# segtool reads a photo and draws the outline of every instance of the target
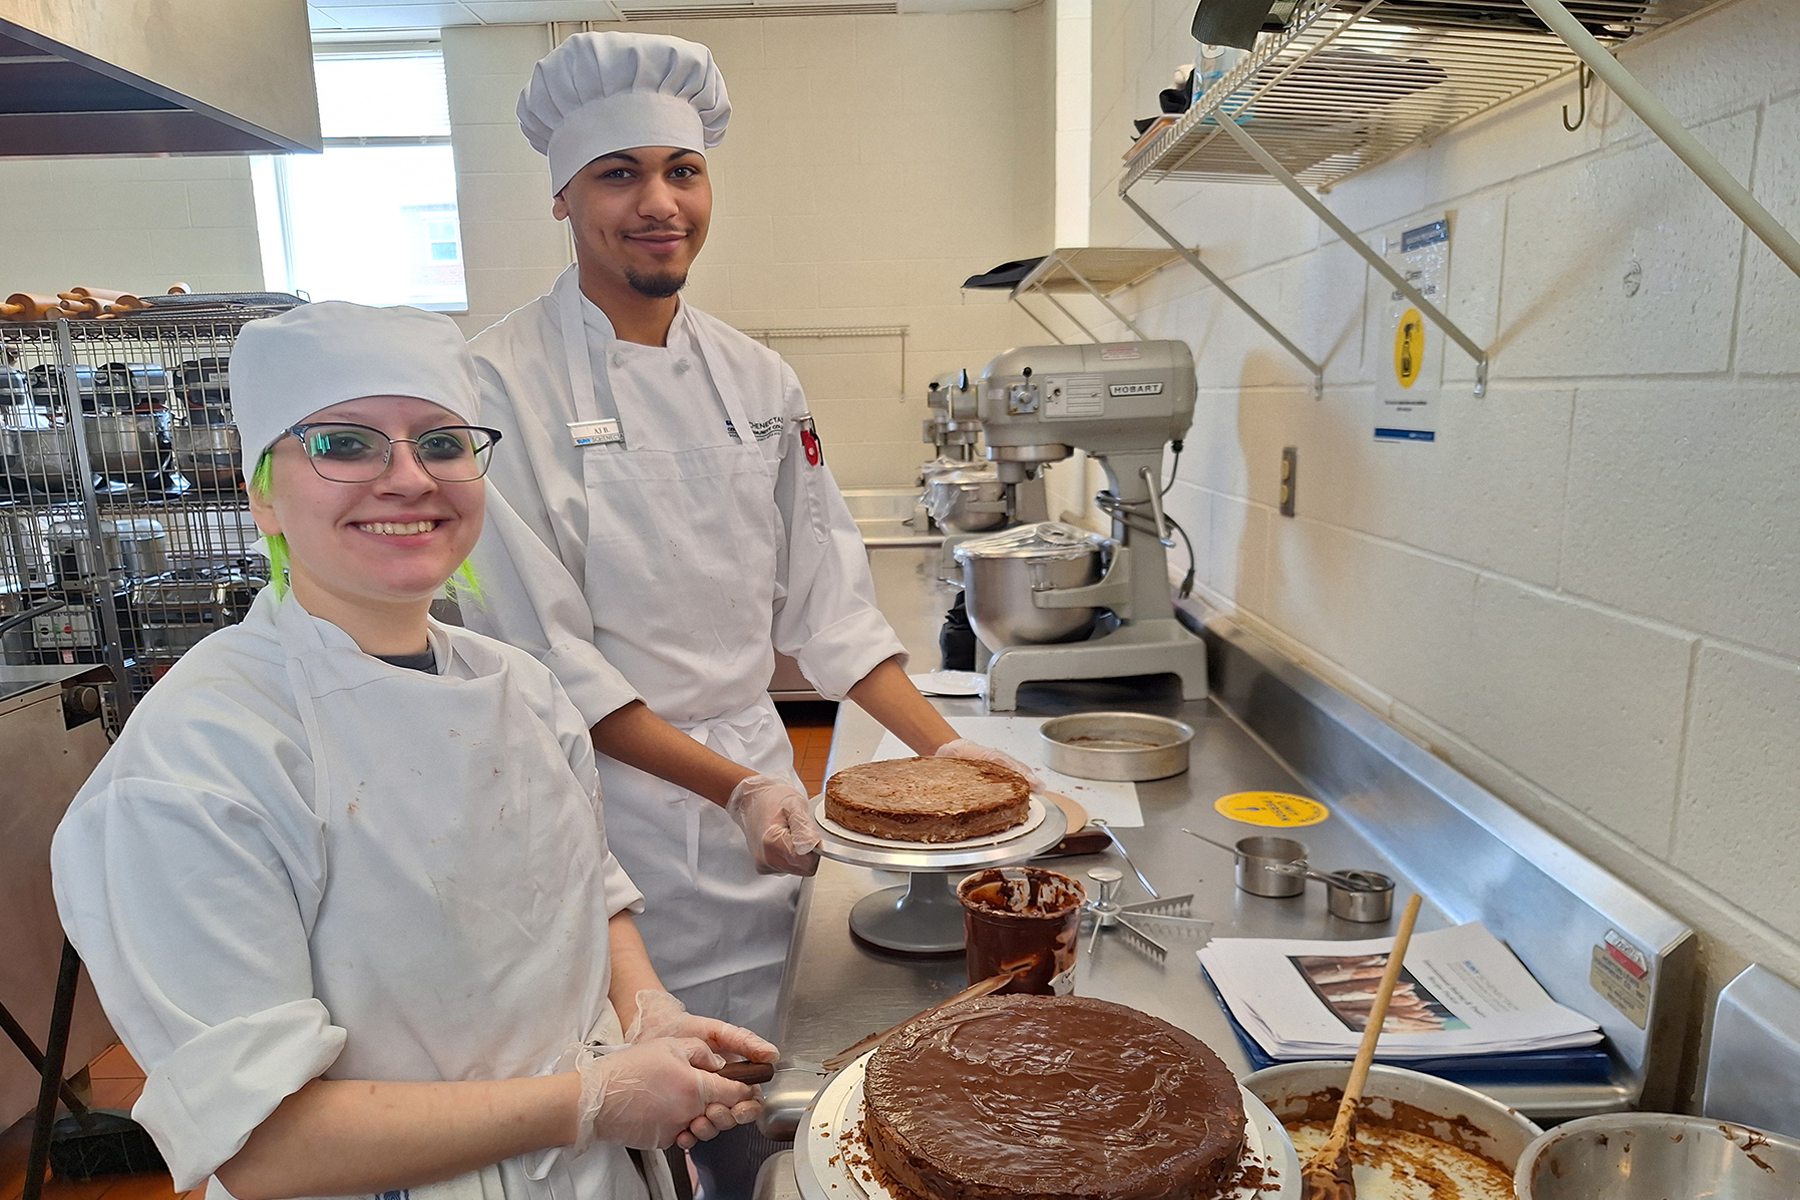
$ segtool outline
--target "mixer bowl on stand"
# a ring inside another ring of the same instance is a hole
[[[956,546],[955,555],[963,568],[967,610],[977,637],[992,650],[1015,645],[1053,643],[1080,639],[1091,633],[1100,611],[1097,607],[1041,608],[1033,602],[1034,592],[1087,586],[1101,580],[1111,542],[1098,534],[1059,522],[1043,522],[972,539]]]

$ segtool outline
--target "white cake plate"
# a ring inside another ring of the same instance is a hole
[[[899,953],[927,955],[955,953],[964,947],[962,908],[953,891],[951,875],[1027,861],[1056,845],[1067,833],[1068,821],[1060,806],[1033,798],[1032,810],[1043,817],[977,845],[934,847],[925,843],[847,839],[821,827],[821,855],[856,866],[909,872],[909,883],[872,892],[854,904],[848,921],[852,932],[864,942]]]
[[[807,1112],[797,1136],[793,1163],[803,1200],[899,1200],[880,1183],[872,1170],[858,1161],[868,1154],[862,1131],[862,1081],[871,1052],[849,1064],[826,1085]],[[1299,1161],[1287,1132],[1261,1100],[1240,1087],[1246,1114],[1246,1164],[1264,1168],[1265,1180],[1261,1186],[1242,1186],[1220,1194],[1219,1200],[1296,1200],[1303,1195]]]

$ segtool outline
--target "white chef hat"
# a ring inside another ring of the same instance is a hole
[[[324,301],[302,305],[276,316],[248,322],[239,334],[229,360],[231,403],[243,450],[242,470],[247,483],[263,451],[279,439],[285,430],[323,408],[352,399],[373,396],[408,396],[434,402],[465,421],[478,410],[478,386],[474,362],[458,326],[446,316],[409,307],[372,307],[341,301]]]
[[[731,110],[723,78],[706,46],[670,36],[611,31],[574,34],[536,64],[530,81],[520,95],[516,111],[522,129],[532,147],[548,157],[553,193],[560,192],[571,178],[588,163],[608,153],[639,146],[666,146],[703,152],[722,141]]]

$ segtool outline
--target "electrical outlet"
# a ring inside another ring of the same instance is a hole
[[[1283,448],[1281,460],[1279,483],[1279,511],[1282,516],[1295,517],[1295,495],[1297,480],[1297,447],[1290,447]]]

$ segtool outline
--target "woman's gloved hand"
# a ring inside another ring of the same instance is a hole
[[[575,1052],[575,1065],[581,1080],[575,1153],[583,1153],[596,1139],[643,1150],[659,1149],[674,1144],[686,1149],[735,1126],[754,1121],[762,1108],[752,1088],[713,1073],[726,1062],[699,1038],[654,1038],[604,1054],[583,1046]]]
[[[698,1038],[705,1041],[716,1053],[757,1062],[775,1063],[780,1056],[777,1048],[748,1029],[716,1019],[689,1013],[681,1001],[666,991],[643,989],[635,993],[636,1012],[626,1033],[626,1042],[634,1044],[658,1038]]]
[[[809,797],[790,783],[763,774],[748,776],[734,788],[727,801],[726,810],[743,831],[758,874],[787,874],[811,876],[817,869],[820,835],[811,815]]]
[[[1032,768],[1013,757],[1005,753],[962,738],[958,738],[939,747],[933,756],[959,758],[987,762],[1007,768],[1023,776],[1033,790],[1043,790],[1043,784]]]

